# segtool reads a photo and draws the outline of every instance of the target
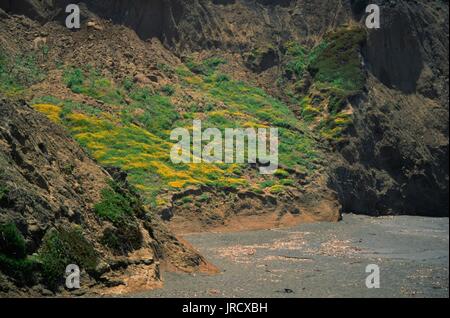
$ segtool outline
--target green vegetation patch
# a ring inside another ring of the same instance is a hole
[[[242,169],[243,165],[211,164],[174,164],[169,157],[174,142],[169,139],[172,128],[182,127],[192,130],[192,120],[201,118],[204,129],[215,127],[224,131],[225,128],[261,128],[278,127],[280,136],[280,162],[291,168],[309,172],[315,168],[314,161],[320,156],[315,148],[315,141],[310,135],[309,130],[301,121],[297,120],[287,105],[269,95],[262,90],[243,82],[233,80],[226,74],[218,72],[218,66],[226,62],[217,56],[198,63],[189,60],[186,67],[180,67],[174,71],[179,75],[181,82],[180,86],[166,86],[157,94],[149,88],[136,86],[129,78],[118,84],[101,77],[99,71],[85,70],[74,68],[66,69],[64,77],[67,86],[76,92],[102,100],[111,105],[112,112],[105,112],[88,105],[46,97],[33,101],[35,108],[67,127],[74,138],[102,165],[119,167],[128,173],[130,183],[143,193],[146,204],[159,205],[158,194],[167,191],[174,191],[190,186],[205,185],[220,188],[239,188],[249,186],[249,179],[243,177]],[[119,214],[129,210],[121,197],[113,191],[106,189],[103,194],[104,200],[97,205],[98,214],[113,222],[121,218]],[[206,101],[203,105],[193,104],[178,108],[172,103],[172,99],[181,99],[183,89],[188,89]],[[115,245],[116,239],[109,233],[105,239],[109,245]],[[105,99],[104,95],[118,97]],[[219,109],[215,106],[219,104],[224,105]]]
[[[366,32],[363,28],[354,26],[347,26],[328,33],[320,44],[311,49],[306,48],[291,42],[286,45],[286,53],[288,60],[285,66],[285,78],[295,81],[291,93],[295,102],[299,103],[300,112],[305,121],[314,124],[321,135],[330,141],[339,141],[352,121],[351,115],[345,112],[345,108],[349,100],[363,91],[366,83],[366,77],[362,65],[360,50],[366,39]],[[308,72],[312,78],[312,83],[305,82],[304,77]],[[317,125],[317,118],[320,119]]]
[[[324,83],[328,83],[349,93],[361,91],[365,85],[365,75],[362,69],[360,53],[360,46],[366,41],[366,32],[363,28],[357,27],[351,28],[343,28],[328,34],[324,39],[326,46],[316,58],[312,62],[309,68],[315,80]]]
[[[42,272],[45,282],[49,287],[54,288],[62,283],[64,276],[66,267],[71,264],[75,264],[79,266],[81,270],[85,270],[89,273],[93,273],[98,263],[98,255],[92,245],[84,236],[81,228],[75,227],[58,227],[48,231],[44,237],[42,245],[39,253],[39,257],[42,263]]]
[[[305,71],[307,71],[311,64],[317,59],[318,55],[322,53],[327,46],[327,42],[323,42],[316,46],[311,49],[292,41],[285,44],[286,56],[288,60],[284,68],[285,76],[289,78],[295,76],[300,79],[301,79]]]
[[[14,56],[10,56],[0,49],[0,93],[9,97],[17,97],[22,95],[25,89],[38,82],[43,80],[46,76],[45,73],[39,65],[37,56],[33,53],[22,54]]]
[[[8,223],[4,224],[0,224],[0,271],[14,279],[18,285],[24,285],[31,284],[34,280],[34,272],[39,269],[39,262],[34,258],[26,256],[26,243],[23,236],[14,223]]]
[[[7,187],[2,185],[0,185],[0,201],[7,195],[9,191]]]
[[[78,68],[70,68],[65,70],[63,78],[65,83],[74,93],[83,94],[102,101],[109,104],[124,104],[124,92],[122,89],[118,89],[111,80],[102,76],[99,71],[88,66],[86,70]]]
[[[221,64],[226,64],[225,60],[222,59],[218,57],[212,57],[201,62],[197,62],[192,59],[188,59],[188,60],[185,64],[193,73],[207,76],[213,74]]]
[[[220,73],[216,72],[207,76],[191,74],[183,77],[185,85],[206,97],[211,105],[225,104],[226,108],[217,109],[213,106],[199,110],[193,106],[188,113],[184,114],[184,119],[179,122],[183,126],[188,126],[192,119],[201,117],[203,128],[218,128],[223,131],[227,128],[279,128],[279,142],[280,162],[284,165],[301,171],[310,172],[315,169],[314,160],[320,156],[315,147],[315,142],[304,123],[298,120],[290,108],[284,103],[268,94],[261,89],[240,81],[236,81]]]
[[[133,121],[137,121],[149,131],[159,136],[163,136],[167,135],[167,131],[171,129],[175,121],[179,119],[179,115],[168,97],[157,94],[154,94],[146,88],[135,88],[128,93],[133,102],[128,106],[123,108],[122,117],[124,123],[132,123]],[[175,89],[171,86],[167,86],[165,89],[165,93],[170,96],[175,93]]]
[[[172,96],[174,95],[176,91],[174,87],[175,86],[169,85],[164,85],[161,89],[162,92],[168,96]]]
[[[110,182],[110,187],[103,189],[101,193],[102,201],[95,205],[94,210],[97,215],[114,223],[118,222],[122,219],[133,215],[134,210],[133,209],[133,199],[125,195],[118,192],[119,186],[114,182]]]
[[[14,223],[8,223],[0,225],[0,253],[5,255],[11,257],[18,259],[26,257],[26,244],[24,238]]]
[[[110,186],[102,190],[102,199],[99,203],[95,205],[94,209],[97,215],[104,219],[109,220],[117,228],[113,229],[107,229],[103,234],[102,243],[106,246],[117,252],[124,253],[139,248],[142,243],[142,236],[135,218],[135,216],[139,211],[141,203],[136,196],[126,191],[116,182],[110,182]]]
[[[103,165],[119,167],[128,172],[130,182],[137,188],[143,192],[146,198],[146,203],[157,205],[157,196],[160,191],[171,189],[179,189],[189,185],[199,184],[222,185],[242,183],[237,176],[233,176],[234,167],[225,166],[188,164],[174,165],[170,159],[170,151],[173,144],[169,139],[171,128],[179,125],[178,118],[181,118],[168,97],[152,93],[146,88],[131,87],[128,96],[132,102],[128,105],[121,105],[117,113],[105,113],[88,105],[46,97],[35,100],[35,108],[45,113],[51,118],[56,117],[66,126],[77,141],[96,159]],[[39,103],[53,103],[54,107],[45,107]]]

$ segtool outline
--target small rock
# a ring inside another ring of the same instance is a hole
[[[148,78],[149,80],[153,82],[158,83],[159,80],[157,76],[153,75],[149,75]]]
[[[211,289],[213,290],[209,290],[208,293],[210,295],[220,295],[220,291],[215,289]]]
[[[295,292],[291,289],[287,289],[287,288],[283,291],[288,294],[292,294]]]
[[[42,289],[41,294],[45,297],[49,297],[54,296],[54,293],[51,291],[47,289]]]
[[[86,290],[82,289],[77,289],[73,291],[72,294],[76,296],[82,296],[86,294]]]
[[[112,280],[108,279],[103,281],[104,286],[108,288],[111,288],[119,286],[126,285],[125,282],[118,280]]]
[[[154,263],[154,259],[152,258],[148,258],[150,259],[145,259],[144,262],[145,265],[152,265]]]
[[[99,24],[93,21],[89,21],[87,24],[88,29],[89,28],[92,28],[96,30],[101,31],[103,30],[103,27]]]
[[[133,79],[135,83],[148,84],[151,82],[149,78],[145,75],[141,73],[139,73],[135,75]]]
[[[124,55],[125,57],[130,59],[134,58],[133,54],[132,54],[129,52],[125,52]]]
[[[102,261],[96,266],[95,270],[95,274],[99,277],[106,273],[110,271],[111,269],[108,263]]]

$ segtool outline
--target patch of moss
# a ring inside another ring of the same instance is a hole
[[[211,195],[209,193],[205,193],[201,195],[197,198],[198,201],[202,203],[207,202],[211,200]]]
[[[193,202],[195,200],[190,196],[186,196],[181,199],[182,204],[188,204]]]
[[[64,80],[68,88],[77,93],[81,93],[82,89],[81,88],[85,80],[85,78],[82,70],[78,68],[76,69],[70,70],[66,70],[64,74]]]
[[[92,245],[84,236],[81,228],[75,227],[58,227],[48,231],[44,237],[42,245],[39,253],[39,257],[42,263],[42,272],[45,283],[51,288],[55,288],[60,285],[63,281],[66,267],[71,264],[75,264],[79,266],[81,270],[85,270],[89,273],[93,273],[98,263],[98,255]]]
[[[282,179],[284,180],[280,180],[280,184],[286,186],[294,186],[295,184],[295,180],[289,179]]]
[[[338,114],[329,116],[329,117],[321,121],[319,127],[322,136],[326,139],[338,142],[343,140],[343,136],[345,132],[351,124],[353,120],[351,114],[340,113]]]
[[[220,83],[230,81],[230,77],[228,75],[224,74],[218,74],[214,79],[216,82],[220,84]]]
[[[135,88],[128,94],[133,101],[128,107],[124,108],[121,115],[124,122],[129,123],[136,121],[140,123],[150,132],[160,136],[164,135],[164,131],[169,130],[175,121],[180,117],[175,108],[168,97],[152,93],[146,88]],[[170,96],[175,94],[175,90],[171,85],[163,87],[163,91]]]
[[[274,174],[277,177],[281,179],[284,179],[289,177],[290,176],[289,172],[286,171],[282,169],[277,169]]]
[[[301,45],[293,41],[292,41],[285,44],[286,55],[287,61],[284,67],[284,76],[290,79],[294,77],[294,76],[298,79],[302,78],[302,77],[307,70],[310,65],[324,49],[326,47],[326,43],[324,42],[315,47],[311,49]]]
[[[363,91],[366,83],[366,77],[362,65],[360,50],[366,39],[366,32],[363,28],[354,26],[345,26],[327,34],[319,45],[309,51],[295,43],[287,46],[287,52],[290,61],[285,68],[287,73],[295,74],[297,82],[293,85],[300,87],[298,95],[294,94],[293,98],[298,101],[301,114],[305,121],[313,124],[322,136],[331,141],[337,141],[341,139],[344,132],[352,122],[351,116],[347,115],[345,109],[350,99]],[[312,77],[312,82],[305,86],[300,79],[307,70]]]
[[[267,180],[265,181],[260,184],[260,188],[263,189],[269,188],[275,185],[277,183],[273,180]]]
[[[161,89],[162,92],[168,96],[173,96],[175,94],[175,90],[174,86],[170,85],[164,85]]]

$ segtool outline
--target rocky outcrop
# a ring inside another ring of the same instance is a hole
[[[95,164],[72,139],[66,136],[66,132],[58,126],[49,122],[47,118],[37,113],[24,103],[20,104],[2,99],[0,105],[1,116],[0,127],[0,152],[2,185],[7,191],[2,198],[0,207],[1,213],[1,222],[14,221],[26,236],[30,239],[28,249],[31,254],[37,251],[40,241],[48,228],[54,225],[58,220],[84,224],[92,217],[87,211],[92,211],[95,202],[101,201],[99,189],[106,187],[106,182],[109,177],[107,173]]]

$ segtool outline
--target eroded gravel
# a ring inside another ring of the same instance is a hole
[[[353,215],[345,215],[343,221],[338,224],[327,223],[305,224],[287,229],[219,234],[209,233],[189,235],[185,237],[205,256],[222,270],[221,274],[215,275],[164,273],[165,284],[164,288],[132,296],[145,297],[320,297],[449,297],[448,285],[449,251],[449,219],[413,217],[409,216],[375,218]],[[381,270],[381,289],[367,289],[366,284],[366,267],[370,264],[378,264]]]

